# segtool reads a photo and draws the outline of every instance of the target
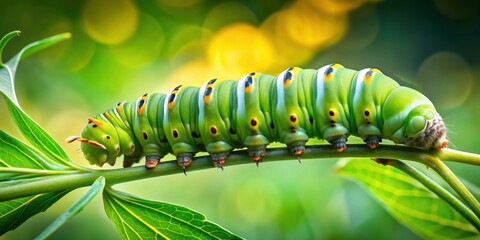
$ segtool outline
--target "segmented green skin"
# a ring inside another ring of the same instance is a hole
[[[359,71],[348,69],[338,64],[331,64],[317,70],[294,68],[290,68],[276,76],[257,73],[249,74],[238,81],[209,81],[200,88],[188,86],[178,86],[167,95],[158,93],[146,94],[133,103],[122,102],[115,107],[90,119],[89,123],[82,134],[84,138],[94,140],[104,145],[108,151],[82,142],[82,151],[92,164],[101,165],[105,162],[113,164],[118,156],[125,154],[125,161],[136,161],[144,155],[161,157],[170,152],[176,155],[206,151],[211,154],[229,152],[235,148],[266,145],[271,142],[276,141],[289,145],[296,142],[306,141],[314,137],[332,142],[349,135],[355,135],[364,139],[370,136],[389,139],[399,143],[405,142],[406,138],[420,134],[425,125],[421,122],[432,119],[436,112],[432,103],[423,95],[412,89],[399,86],[397,82],[386,76],[376,69],[366,69]]]

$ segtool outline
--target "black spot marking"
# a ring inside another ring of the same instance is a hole
[[[106,134],[106,139],[111,139],[111,136],[107,135]]]
[[[335,114],[333,110],[330,110],[329,113],[330,116],[335,116]]]
[[[214,126],[213,125],[210,129],[210,130],[212,134],[216,134],[217,132],[217,128]]]
[[[133,144],[131,144],[130,147],[131,150],[135,150],[135,145]]]
[[[119,107],[121,104],[121,102],[118,102],[116,106],[117,107]]]
[[[331,66],[327,68],[324,74],[327,75],[329,75],[333,73],[334,71],[334,70]]]
[[[365,110],[364,113],[367,118],[370,114],[370,111],[369,110]]]
[[[229,131],[232,135],[236,134],[236,133],[235,129],[231,128],[230,127]]]
[[[271,123],[270,121],[270,128],[272,129],[276,128],[275,127],[273,120]]]
[[[93,128],[97,128],[98,127],[97,124],[92,124],[92,126]]]
[[[294,127],[290,127],[290,132],[294,133],[295,131],[296,133],[296,128]]]
[[[183,85],[178,85],[178,86],[173,89],[175,90],[179,90],[182,86]]]
[[[192,137],[197,138],[201,137],[200,136],[197,132],[193,131],[192,131],[191,135],[192,133]]]
[[[217,79],[213,79],[211,80],[210,81],[209,79],[208,84],[212,84],[216,82]]]
[[[333,120],[330,120],[331,125],[332,124],[333,124],[337,123]]]
[[[176,94],[172,93],[169,98],[168,103],[169,103],[173,102],[176,96]]]
[[[294,68],[289,68],[285,75],[284,76],[283,82],[286,83],[286,82],[291,80],[293,76],[293,73],[292,75],[291,70]]]
[[[296,122],[297,118],[296,115],[292,114],[290,116],[290,121],[292,122]]]
[[[138,102],[138,108],[140,108],[144,105],[145,101],[146,100],[142,99]]]
[[[146,140],[148,139],[148,134],[144,131],[143,130],[142,135],[145,141]]]
[[[367,78],[372,76],[374,72],[371,70],[367,71],[367,73],[365,74],[365,78],[366,76]]]
[[[257,125],[257,121],[255,119],[251,119],[250,123],[252,127],[253,126],[256,126]]]
[[[245,84],[245,88],[249,87],[253,85],[253,78],[250,76],[246,79]]]
[[[116,148],[117,153],[119,150],[120,152],[120,147],[118,145]]]
[[[177,130],[175,128],[172,132],[173,137],[176,138],[180,135],[179,134]]]
[[[312,116],[310,116],[309,118],[309,122],[312,126],[314,120]]]
[[[148,93],[146,93],[142,96],[144,97],[148,96]]]
[[[204,95],[207,96],[211,95],[211,94],[213,90],[213,88],[212,87],[208,87],[206,90]]]

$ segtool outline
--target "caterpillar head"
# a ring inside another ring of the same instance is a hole
[[[433,109],[429,106],[420,105],[411,110],[409,114],[405,121],[405,129],[404,129],[406,137],[405,144],[409,146],[417,147],[425,149],[440,149],[445,148],[448,144],[445,125],[440,115]]]
[[[77,136],[72,136],[66,139],[67,142],[80,141],[81,143],[81,149],[85,157],[91,164],[95,164],[101,167],[105,162],[113,166],[117,157],[121,154],[121,150],[119,136],[115,128],[105,119],[99,116],[93,118],[89,118],[87,126],[84,129],[81,137]]]

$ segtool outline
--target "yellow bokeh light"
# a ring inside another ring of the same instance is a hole
[[[212,68],[206,60],[202,59],[196,59],[198,60],[191,61],[179,67],[176,67],[174,72],[166,78],[169,81],[162,81],[161,89],[171,89],[180,84],[187,85],[195,86],[199,87],[200,86],[207,81],[219,77],[217,72]]]
[[[227,73],[232,78],[238,78],[252,71],[257,71],[261,72],[266,70],[271,65],[273,58],[272,42],[257,28],[251,25],[242,23],[238,23],[226,27],[217,32],[212,38],[208,47],[208,58],[213,67],[223,73]]]
[[[282,17],[284,10],[271,15],[271,16],[263,22],[260,28],[270,39],[274,48],[274,52],[276,57],[274,64],[271,68],[272,72],[279,72],[290,66],[298,65],[307,61],[315,54],[315,51],[307,47],[298,44],[287,37],[285,35],[281,28],[277,28],[280,16]]]
[[[314,10],[318,11],[331,14],[342,14],[357,8],[362,5],[366,1],[364,0],[311,0],[302,0],[300,1],[309,4]]]
[[[271,69],[274,71],[280,71],[287,67],[303,64],[309,60],[322,49],[336,42],[345,34],[347,26],[347,19],[345,15],[327,15],[321,12],[312,10],[311,7],[302,2],[296,2],[291,6],[273,14],[263,22],[260,28],[270,39],[273,44],[275,55],[280,57],[275,58],[275,66]]]
[[[139,13],[135,4],[129,0],[88,0],[85,4],[82,13],[82,22],[84,30],[90,37],[99,42],[106,44],[119,44],[126,40],[133,35],[137,27]]]
[[[316,48],[338,41],[344,34],[346,30],[347,22],[346,15],[332,15],[322,14],[312,9],[307,5],[306,5],[299,2],[285,11],[282,11],[277,23],[277,32],[284,33],[284,37],[288,37],[293,41],[300,45]]]
[[[474,82],[474,75],[470,66],[460,55],[452,52],[439,52],[431,56],[424,61],[418,70],[418,79],[421,83],[430,99],[438,108],[449,109],[456,108],[465,102],[470,95]]]

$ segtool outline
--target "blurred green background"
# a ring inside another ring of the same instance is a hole
[[[16,88],[20,103],[28,113],[59,141],[77,163],[87,165],[77,144],[67,144],[63,141],[67,136],[80,134],[88,118],[111,107],[121,100],[132,101],[145,92],[167,92],[180,83],[197,86],[212,78],[237,79],[252,71],[277,74],[289,66],[317,68],[334,61],[357,70],[367,67],[376,67],[402,84],[420,90],[433,101],[449,127],[450,148],[480,153],[478,137],[480,112],[480,1],[435,0],[429,1],[301,0],[293,1],[218,1],[196,0],[173,1],[163,0],[134,2],[127,0],[46,1],[19,0],[0,2],[0,32],[1,36],[13,30],[22,30],[21,36],[13,39],[6,49],[3,58],[8,59],[27,43],[63,32],[72,32],[72,38],[30,57],[21,63],[17,75]],[[399,224],[369,195],[354,183],[335,175],[332,169],[336,160],[273,163],[225,168],[225,172],[212,170],[189,173],[187,177],[182,175],[157,178],[120,185],[116,188],[147,198],[184,205],[205,214],[207,218],[248,239],[416,239],[415,235]],[[51,239],[118,239],[117,234],[103,211],[101,198],[97,197],[85,210],[53,235]],[[47,211],[31,219],[14,231],[3,235],[1,239],[30,239],[34,237],[80,196],[86,189],[74,191]],[[479,186],[478,168],[466,165],[450,164],[454,171]],[[0,125],[3,130],[20,138],[2,100],[0,104]]]

